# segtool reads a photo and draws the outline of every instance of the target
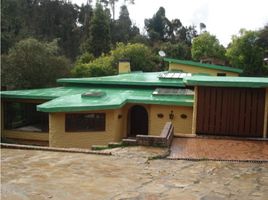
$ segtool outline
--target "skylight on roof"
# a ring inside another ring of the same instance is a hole
[[[189,89],[182,89],[166,88],[156,88],[153,93],[153,95],[160,96],[171,96],[176,95],[174,96],[183,95],[194,95],[194,91]]]
[[[183,79],[181,78],[192,76],[191,73],[177,72],[166,72],[161,74],[160,73],[159,78],[168,79]]]

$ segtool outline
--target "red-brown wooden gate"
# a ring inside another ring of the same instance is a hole
[[[208,135],[233,136],[238,137],[263,137],[264,116],[265,94],[265,89],[234,88],[204,87],[199,87],[198,90],[197,122],[197,134]]]

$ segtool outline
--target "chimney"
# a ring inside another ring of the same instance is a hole
[[[119,74],[130,73],[131,71],[130,64],[130,60],[128,59],[120,59],[119,62],[118,70]]]

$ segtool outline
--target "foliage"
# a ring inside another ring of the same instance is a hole
[[[259,31],[257,41],[256,41],[258,46],[262,47],[264,49],[265,53],[265,57],[268,58],[268,24],[266,24],[266,26]]]
[[[213,58],[224,59],[225,52],[225,48],[221,45],[216,37],[216,36],[209,34],[211,33],[205,32],[193,39],[191,52],[193,60],[200,60],[203,58]]]
[[[104,53],[108,53],[110,49],[111,43],[109,17],[105,11],[104,10],[101,4],[96,4],[96,8],[95,8],[91,26],[90,48],[90,51],[96,58]]]
[[[190,47],[192,39],[197,36],[196,26],[183,26],[180,20],[178,19],[169,20],[165,15],[165,9],[161,6],[159,9],[153,17],[148,19],[145,19],[145,28],[151,41],[153,44],[161,42],[166,42],[168,41],[174,43],[178,42],[182,42],[188,44]]]
[[[119,60],[126,58],[130,59],[131,67],[131,71],[151,71],[162,70],[159,68],[157,68],[159,62],[160,62],[159,58],[152,53],[151,49],[143,44],[128,44],[118,43],[115,49],[110,51],[110,55],[103,55],[88,63],[84,63],[78,62],[72,71],[72,74],[77,77],[84,77],[101,76],[112,75],[117,72],[118,64]]]
[[[156,67],[159,62],[159,58],[153,54],[153,53],[149,47],[148,47],[143,44],[135,43],[137,44],[128,44],[118,43],[115,49],[111,51],[111,56],[113,57],[114,61],[113,66],[117,68],[117,64],[120,59],[122,59],[126,58],[130,59],[131,69],[133,71],[151,71],[160,70],[156,68]]]
[[[112,25],[111,31],[112,43],[115,44],[118,42],[122,42],[126,43],[128,42],[137,35],[139,35],[139,28],[135,26],[132,26],[132,24],[127,7],[124,4],[122,7],[121,5],[121,10],[120,12],[119,19],[114,21],[110,24]]]
[[[58,42],[62,52],[67,56],[73,60],[78,54],[79,40],[79,31],[77,24],[78,12],[79,8],[69,2],[61,0],[53,1],[55,0],[2,0],[1,21],[2,26],[1,30],[2,34],[1,38],[2,46],[2,53],[7,53],[9,49],[17,42],[22,39],[29,37],[33,37],[49,41],[58,38]]]
[[[79,47],[81,52],[85,52],[90,49],[89,46],[90,30],[91,22],[93,15],[93,9],[91,5],[89,4],[85,4],[87,5],[82,4],[80,8],[80,11],[78,17],[78,23],[82,26],[78,29],[80,29],[80,36]]]
[[[75,66],[71,72],[74,76],[79,77],[96,77],[101,76],[114,75],[116,71],[112,66],[113,60],[114,59],[110,56],[105,56],[103,55],[88,63],[77,63],[77,65]]]
[[[165,52],[166,53],[166,57],[173,58],[188,60],[192,59],[191,58],[191,49],[187,44],[183,43],[176,43],[174,44],[170,42],[165,42],[164,44],[163,42],[157,50],[156,48],[157,52],[161,50]]]
[[[9,52],[8,55],[3,56],[2,69],[2,84],[10,87],[18,89],[23,88],[35,88],[51,86],[55,84],[55,80],[60,77],[68,75],[69,67],[69,61],[64,57],[58,55],[58,51],[57,40],[50,43],[44,42],[39,42],[38,40],[31,38],[19,41]]]
[[[85,52],[85,53],[78,57],[76,61],[76,64],[85,64],[90,62],[94,60],[95,59],[93,55],[91,53]]]
[[[115,6],[116,2],[120,1],[118,0],[100,0],[101,4],[102,3],[107,7],[109,5],[111,7],[113,20],[115,20]],[[124,0],[125,5],[127,1],[129,3],[131,4],[134,4],[135,2],[135,0]]]
[[[263,64],[263,60],[265,51],[263,47],[258,44],[259,33],[255,31],[249,31],[242,29],[239,36],[233,36],[232,41],[227,50],[226,55],[229,60],[229,61],[232,66],[240,68],[244,70],[244,75],[253,76],[261,76],[268,72],[267,71],[264,67]]]
[[[166,36],[166,33],[165,33],[167,25],[167,19],[165,15],[165,9],[162,7],[161,6],[154,16],[150,19],[145,19],[145,26],[146,30],[148,33],[150,39],[154,42],[160,40],[164,41]]]

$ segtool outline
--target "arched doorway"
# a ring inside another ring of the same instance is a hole
[[[136,105],[131,108],[130,108],[128,117],[129,125],[128,137],[137,137],[135,136],[139,134],[142,135],[148,135],[148,114],[145,108],[141,106],[137,105]]]

